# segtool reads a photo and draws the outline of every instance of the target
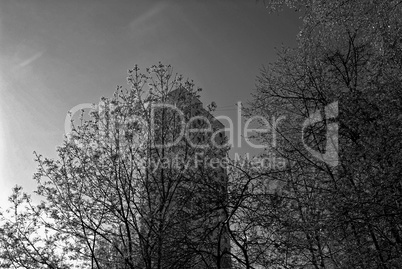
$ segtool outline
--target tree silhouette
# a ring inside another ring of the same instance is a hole
[[[223,144],[224,140],[213,140],[201,133],[191,132],[186,136],[188,129],[201,128],[202,121],[213,120],[212,116],[202,108],[202,103],[198,99],[194,83],[182,80],[182,76],[172,75],[172,67],[159,64],[148,69],[144,75],[137,67],[129,71],[129,89],[118,88],[112,99],[103,98],[98,106],[93,108],[88,116],[82,113],[79,124],[75,124],[63,144],[57,149],[58,159],[53,160],[36,155],[39,166],[35,178],[38,182],[37,193],[45,200],[38,205],[31,204],[29,197],[16,188],[12,198],[15,211],[10,213],[13,218],[3,218],[3,236],[1,241],[4,251],[0,252],[4,266],[15,268],[71,268],[76,265],[85,268],[196,268],[222,268],[220,259],[225,248],[216,235],[224,215],[226,177],[221,169],[198,164],[199,158],[209,159],[225,156],[227,147],[215,148],[216,143]],[[201,123],[183,125],[195,115]],[[220,127],[217,123],[210,126],[211,132]],[[40,229],[45,229],[44,235],[40,233]]]

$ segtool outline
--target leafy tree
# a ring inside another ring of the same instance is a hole
[[[303,10],[303,24],[299,37],[299,46],[295,50],[285,49],[280,52],[278,61],[261,71],[254,100],[249,110],[249,116],[287,116],[276,130],[281,135],[281,142],[277,147],[267,149],[289,160],[289,168],[281,173],[261,175],[268,181],[279,180],[285,183],[280,192],[258,195],[266,209],[265,214],[254,213],[266,222],[265,231],[271,229],[277,254],[276,260],[265,260],[283,268],[399,268],[401,261],[401,239],[402,231],[400,166],[401,132],[400,116],[401,106],[401,69],[402,13],[400,1],[278,1],[282,4],[293,5]],[[317,152],[319,157],[324,157],[329,144],[339,156],[338,166],[333,157],[317,158],[310,153]],[[262,135],[257,138],[270,146],[272,135]],[[276,8],[269,0],[266,5]],[[307,122],[308,118],[320,120]],[[306,122],[312,124],[303,127]]]

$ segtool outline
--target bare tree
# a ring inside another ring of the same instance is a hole
[[[151,68],[143,75],[137,66],[128,72],[129,89],[125,90],[119,87],[111,99],[102,98],[101,103],[87,115],[82,113],[80,121],[57,150],[59,157],[55,160],[36,155],[39,166],[35,178],[38,182],[38,194],[46,200],[38,205],[33,205],[28,197],[17,188],[12,198],[15,210],[9,213],[16,219],[3,218],[2,230],[6,231],[1,239],[2,250],[0,257],[5,266],[13,268],[71,268],[76,265],[88,268],[209,268],[215,265],[219,268],[221,263],[214,258],[222,253],[215,233],[222,218],[225,177],[219,178],[222,173],[219,169],[201,164],[200,158],[209,159],[225,156],[227,147],[215,148],[216,143],[204,135],[195,132],[185,136],[189,129],[201,128],[201,124],[213,119],[197,98],[197,91],[191,81],[182,81],[182,76],[172,75],[172,67],[160,64]],[[201,123],[186,124],[193,116],[199,116]],[[219,124],[211,124],[210,131],[218,131]],[[40,228],[47,229],[44,235],[40,233]],[[26,204],[24,211],[19,210]]]

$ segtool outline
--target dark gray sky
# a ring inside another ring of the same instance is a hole
[[[143,69],[160,61],[165,64],[171,64],[176,72],[194,80],[196,85],[203,88],[201,100],[206,104],[215,101],[219,107],[215,115],[227,115],[234,119],[236,101],[249,101],[260,66],[275,60],[275,46],[296,46],[296,37],[300,24],[299,13],[289,10],[278,13],[269,14],[261,1],[247,0],[173,0],[160,1],[152,0],[108,1],[2,0],[0,6],[0,206],[4,204],[12,186],[18,184],[31,191],[35,185],[32,176],[36,169],[32,154],[34,150],[48,157],[55,157],[55,148],[62,143],[64,131],[64,121],[68,110],[81,103],[98,103],[101,96],[111,97],[117,85],[126,86],[127,70],[137,64]]]

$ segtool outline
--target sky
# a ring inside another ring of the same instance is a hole
[[[56,146],[62,144],[64,133],[64,122],[68,111],[76,105],[84,103],[98,103],[102,96],[111,97],[117,85],[126,86],[127,70],[137,64],[143,69],[159,62],[172,65],[175,72],[193,80],[197,86],[202,88],[201,101],[208,104],[214,101],[218,107],[214,115],[226,115],[232,118],[236,117],[236,103],[250,100],[260,68],[276,59],[276,47],[295,47],[297,34],[301,25],[300,14],[292,10],[287,10],[277,13],[269,13],[261,1],[247,0],[156,0],[106,1],[4,0],[0,2],[0,206],[5,207],[11,188],[17,184],[23,186],[26,191],[33,192],[37,183],[32,179],[37,166],[34,160],[34,150],[45,157],[56,158]]]

